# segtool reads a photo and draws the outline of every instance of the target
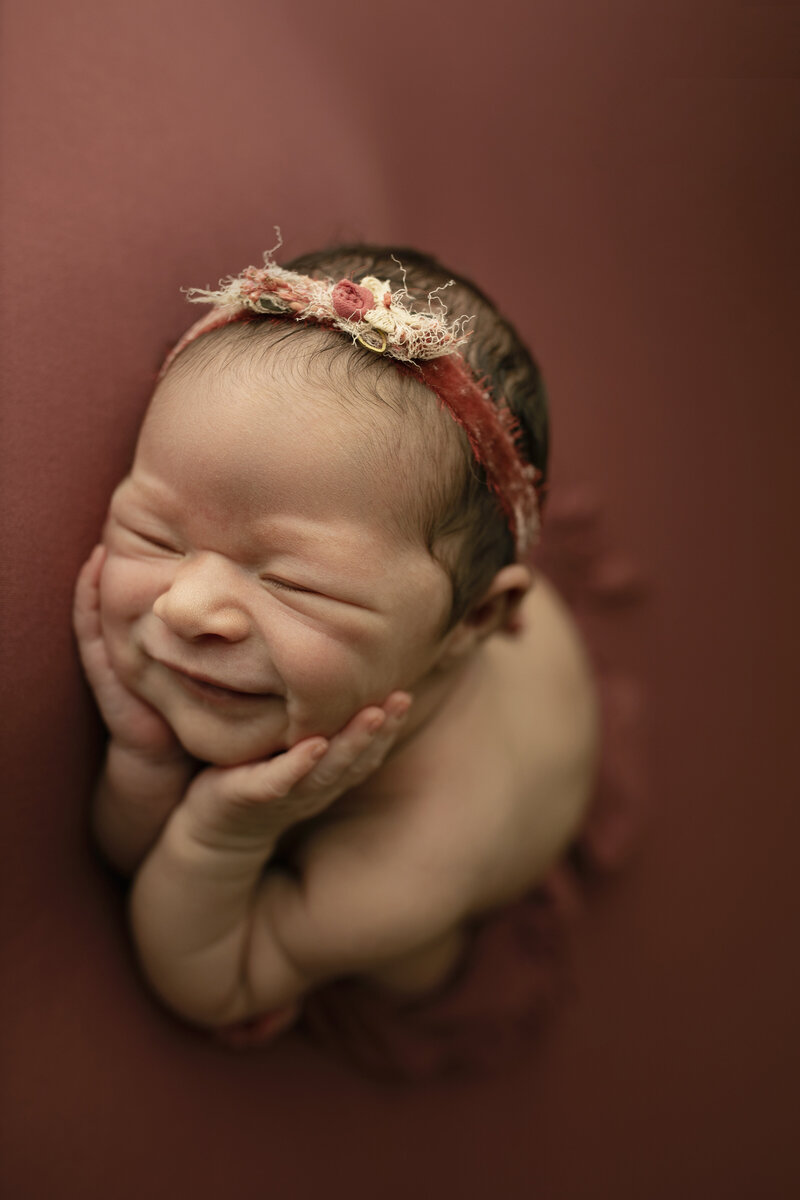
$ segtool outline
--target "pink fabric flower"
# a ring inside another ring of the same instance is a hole
[[[368,311],[375,307],[375,301],[372,292],[367,288],[356,284],[343,278],[332,289],[332,301],[335,312],[342,320],[360,321]]]

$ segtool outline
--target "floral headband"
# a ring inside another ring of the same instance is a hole
[[[426,384],[465,432],[477,462],[484,468],[487,484],[502,507],[513,536],[518,561],[525,559],[538,540],[540,471],[526,460],[518,447],[518,422],[504,400],[495,405],[483,380],[477,380],[458,349],[470,338],[463,328],[469,317],[447,323],[445,304],[432,292],[428,297],[428,311],[412,309],[405,285],[392,291],[389,283],[368,275],[357,282],[320,280],[279,267],[267,250],[263,267],[246,267],[240,275],[221,280],[219,291],[190,288],[186,294],[191,303],[210,303],[214,308],[189,328],[168,355],[157,378],[161,381],[173,361],[187,345],[202,335],[232,322],[251,319],[254,314],[275,317],[285,316],[339,330],[368,351],[394,358],[401,372]]]

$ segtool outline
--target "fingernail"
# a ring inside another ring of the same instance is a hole
[[[397,700],[394,705],[394,715],[399,718],[405,716],[410,709],[412,701],[411,697],[404,697]]]
[[[323,757],[327,750],[328,746],[327,742],[320,742],[316,744],[311,752],[311,756],[314,761],[317,761]]]
[[[367,731],[371,733],[375,732],[383,725],[385,718],[384,714],[380,713],[371,717],[367,725]]]

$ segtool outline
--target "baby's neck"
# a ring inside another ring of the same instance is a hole
[[[395,744],[390,756],[428,729],[442,714],[445,710],[449,711],[462,697],[473,693],[485,668],[484,647],[480,646],[456,666],[451,667],[444,671],[434,671],[411,690],[413,702],[401,736]]]

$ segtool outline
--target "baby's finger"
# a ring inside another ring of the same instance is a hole
[[[328,786],[347,775],[357,774],[359,779],[363,778],[379,765],[396,739],[411,703],[411,697],[404,693],[393,693],[385,703],[383,708],[372,706],[359,712],[332,741],[328,751],[308,779],[307,784],[322,787]]]
[[[107,547],[102,543],[98,543],[93,549],[89,557],[81,568],[78,578],[79,585],[85,586],[88,591],[97,591],[107,553]]]
[[[327,751],[306,781],[307,785],[317,788],[327,788],[340,781],[353,764],[373,742],[379,731],[386,723],[386,714],[376,706],[372,706],[359,712],[331,741]]]
[[[386,757],[395,744],[405,722],[411,703],[411,697],[406,695],[403,699],[386,704],[386,719],[370,742],[350,766],[350,787],[361,782],[380,767]]]
[[[405,717],[409,710],[413,701],[411,694],[403,691],[397,691],[390,694],[383,706],[389,718],[396,719]]]
[[[81,642],[100,636],[99,595],[99,580],[107,549],[101,544],[95,547],[87,561],[83,564],[76,582],[73,605],[73,623],[77,639]]]
[[[246,803],[268,801],[286,796],[302,780],[306,777],[316,764],[325,754],[328,747],[328,741],[321,737],[313,737],[298,743],[286,752],[264,761],[245,765],[227,771],[227,789],[232,798]]]

